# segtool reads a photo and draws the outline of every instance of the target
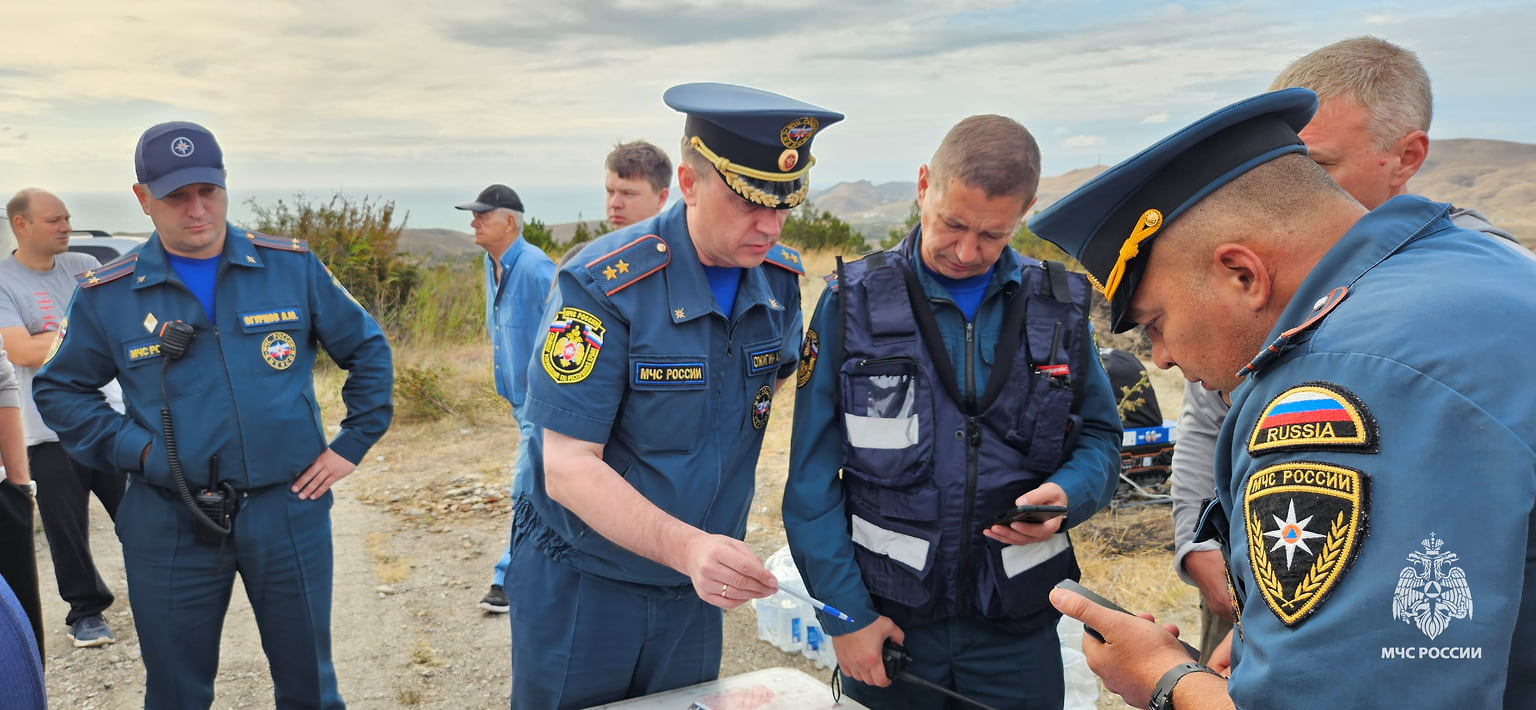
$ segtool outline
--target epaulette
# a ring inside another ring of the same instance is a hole
[[[610,252],[588,262],[585,266],[595,281],[605,289],[605,295],[609,296],[662,269],[670,262],[670,250],[665,241],[655,234],[640,237]]]
[[[307,241],[294,238],[284,238],[252,231],[247,231],[246,236],[255,246],[293,252],[306,252],[310,250]]]
[[[80,288],[91,288],[133,273],[139,253],[135,252],[123,256],[106,264],[92,269],[88,269],[75,276]]]
[[[779,244],[771,248],[766,256],[765,261],[790,271],[798,275],[804,275],[804,269],[799,252],[789,247]]]
[[[826,274],[823,278],[826,284],[826,288],[831,290],[834,293],[838,291],[839,285],[839,281],[837,272]]]
[[[1295,345],[1299,336],[1315,327],[1335,309],[1349,294],[1348,286],[1339,286],[1331,290],[1329,294],[1314,303],[1311,315],[1302,323],[1285,331],[1238,372],[1239,376],[1246,376],[1265,367],[1277,357]]]

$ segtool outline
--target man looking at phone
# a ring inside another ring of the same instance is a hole
[[[833,642],[849,696],[874,708],[944,708],[943,696],[913,687],[894,689],[881,664],[882,645],[888,639],[904,644],[915,660],[906,671],[998,708],[1061,707],[1064,691],[1055,614],[1045,599],[1052,584],[1080,574],[1065,529],[1087,519],[1110,499],[1117,481],[1121,425],[1107,376],[1093,348],[1088,316],[1089,286],[1082,276],[1022,256],[1008,244],[1035,195],[1040,165],[1038,146],[1026,128],[1004,116],[970,116],[953,127],[918,177],[919,223],[898,247],[839,267],[838,279],[823,294],[802,345],[790,469],[782,510],[791,550],[813,596],[846,612],[855,622],[820,617]],[[1068,514],[1031,523],[985,526],[1016,505],[1066,505]]]

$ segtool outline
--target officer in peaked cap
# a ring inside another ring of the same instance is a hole
[[[528,415],[544,435],[530,475],[517,477],[511,565],[507,575],[513,643],[512,708],[579,708],[710,680],[719,673],[722,610],[774,593],[777,582],[742,540],[754,487],[754,471],[776,390],[796,369],[802,322],[798,278],[804,272],[797,251],[776,243],[789,209],[805,199],[813,138],[842,115],[758,89],[720,84],[689,84],[666,91],[665,102],[688,115],[677,174],[682,200],[662,213],[598,238],[559,271],[544,314],[550,325],[529,368]]]
[[[1447,205],[1403,194],[1368,212],[1307,158],[1297,134],[1317,105],[1312,91],[1288,88],[1233,104],[1202,119],[1094,179],[1030,221],[1031,230],[1081,259],[1111,302],[1116,331],[1143,326],[1159,367],[1179,366],[1186,378],[1232,394],[1232,407],[1218,439],[1215,500],[1203,533],[1222,542],[1239,619],[1230,657],[1211,664],[1231,670],[1230,681],[1191,661],[1172,637],[1149,622],[1103,609],[1064,589],[1051,593],[1055,606],[1099,631],[1108,642],[1083,641],[1091,666],[1132,705],[1153,707],[1527,707],[1536,693],[1536,517],[1536,419],[1530,407],[1536,384],[1508,377],[1486,356],[1486,333],[1501,332],[1500,347],[1521,353],[1536,347],[1536,329],[1507,326],[1536,320],[1536,262],[1516,246],[1453,226]]]

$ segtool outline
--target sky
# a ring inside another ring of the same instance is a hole
[[[8,6],[0,35],[0,194],[31,184],[61,191],[123,191],[133,182],[132,149],[141,131],[160,120],[193,120],[212,128],[225,152],[232,198],[243,190],[376,190],[480,186],[497,181],[525,189],[593,191],[587,217],[601,212],[602,158],[617,140],[647,138],[675,156],[683,118],[660,101],[668,86],[693,81],[743,82],[847,114],[815,138],[813,188],[847,180],[910,181],[952,123],[974,113],[1001,113],[1025,123],[1041,142],[1045,175],[1117,162],[1214,109],[1263,90],[1284,64],[1326,43],[1361,34],[1377,35],[1416,51],[1432,76],[1436,105],[1431,138],[1489,138],[1536,143],[1535,2],[1354,1],[1202,2],[918,0],[539,0],[241,0],[60,0]]]

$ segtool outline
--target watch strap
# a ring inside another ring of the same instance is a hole
[[[1195,661],[1178,665],[1164,674],[1155,686],[1147,710],[1174,710],[1172,699],[1174,688],[1181,679],[1191,673],[1200,672],[1222,677],[1220,673]]]

